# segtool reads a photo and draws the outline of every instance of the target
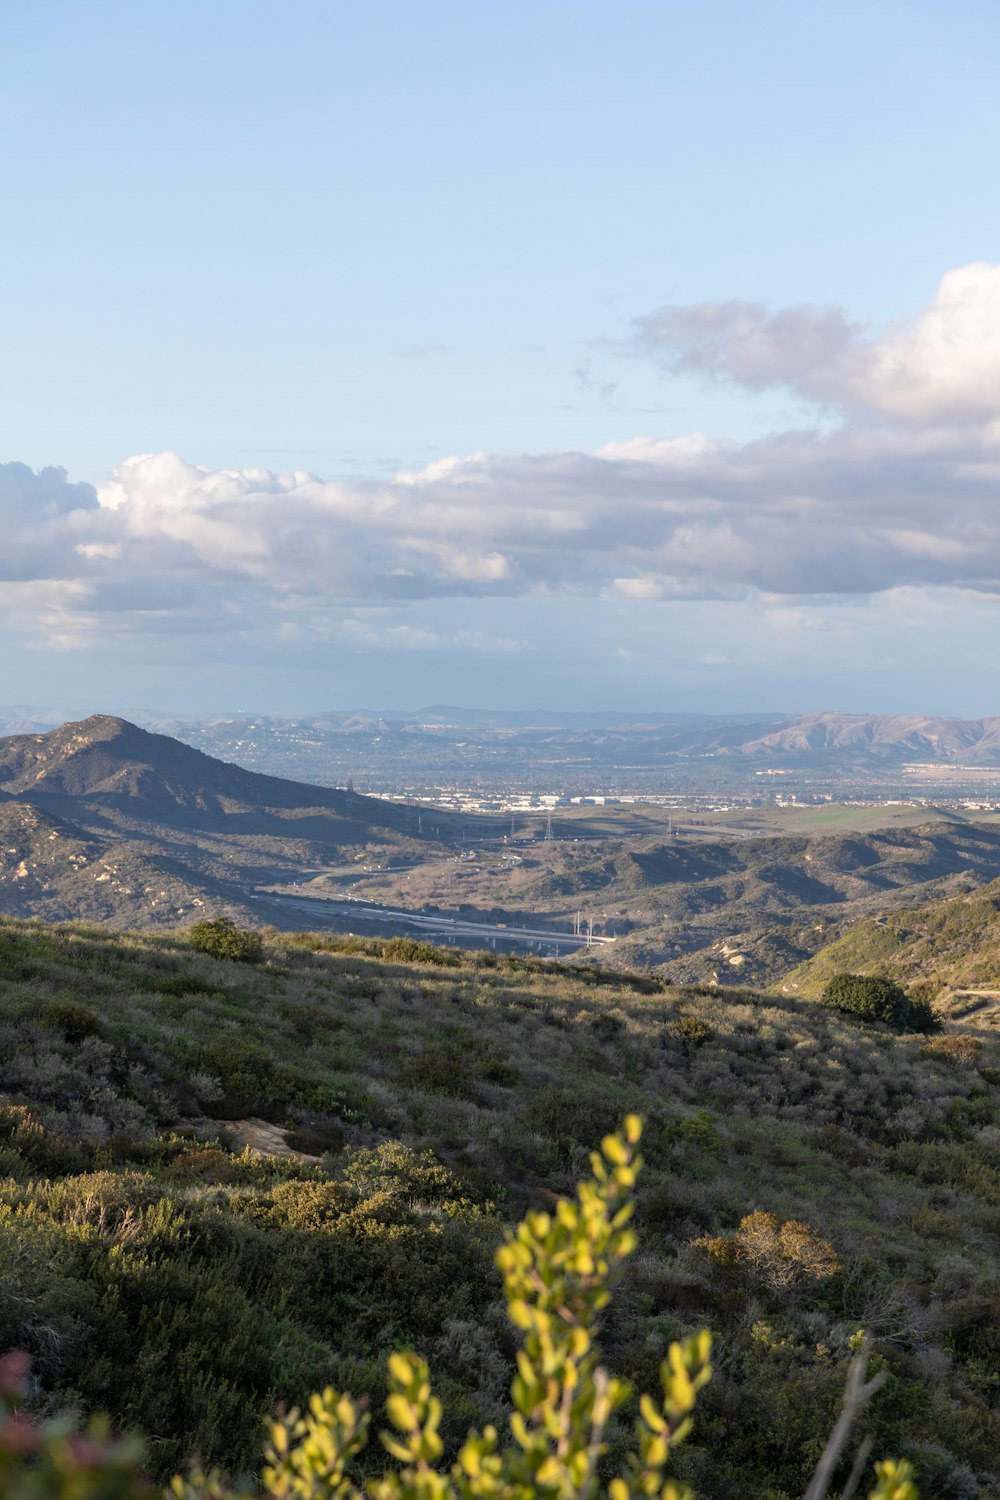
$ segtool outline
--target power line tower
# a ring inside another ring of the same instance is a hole
[[[346,789],[349,794],[354,794],[355,790],[353,777],[353,773],[349,772],[347,780]]]
[[[544,838],[546,842],[550,842],[554,840],[553,827],[553,823],[551,810],[548,811]]]

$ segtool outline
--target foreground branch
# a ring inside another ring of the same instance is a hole
[[[858,1416],[887,1378],[884,1371],[878,1373],[870,1381],[865,1382],[870,1346],[867,1338],[850,1363],[841,1413],[828,1441],[803,1500],[825,1500],[834,1471],[850,1434],[851,1429]],[[851,1481],[856,1489],[861,1476],[852,1474]],[[869,1448],[861,1461],[863,1467]]]

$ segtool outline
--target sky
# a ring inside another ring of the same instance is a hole
[[[170,0],[1,0],[0,22],[0,703],[186,714],[458,705],[664,711],[1000,714],[1000,190],[999,12],[993,0],[841,0],[836,4],[559,0]]]

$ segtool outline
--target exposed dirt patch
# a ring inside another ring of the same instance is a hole
[[[221,1131],[229,1135],[235,1143],[267,1156],[292,1158],[312,1162],[319,1162],[321,1158],[291,1148],[287,1143],[285,1129],[258,1118],[251,1117],[242,1120],[217,1122]]]

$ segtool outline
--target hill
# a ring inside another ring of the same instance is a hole
[[[175,925],[179,917],[205,910],[251,919],[249,896],[256,884],[360,857],[388,858],[437,851],[453,826],[447,813],[434,817],[438,837],[425,834],[409,808],[344,791],[282,780],[221,762],[173,739],[108,716],[97,715],[47,733],[0,738],[0,909],[12,914],[92,918],[124,925]]]
[[[921,987],[921,991],[941,998],[954,991],[978,990],[995,992],[992,1000],[1000,999],[1000,880],[974,893],[960,895],[902,912],[887,914],[856,923],[781,980],[782,992],[817,997],[834,973],[849,972],[884,975]]]
[[[677,982],[771,986],[857,921],[983,886],[1000,876],[1000,826],[953,820],[860,833],[708,837],[694,827],[681,837],[628,836],[576,818],[570,837],[518,844],[518,857],[456,860],[454,844],[473,827],[500,847],[500,825],[277,778],[220,761],[171,738],[107,716],[94,716],[51,732],[0,738],[0,912],[49,920],[84,919],[140,928],[170,928],[202,914],[222,914],[256,925],[263,916],[289,928],[302,923],[308,894],[349,895],[506,927],[523,915],[570,935],[579,910],[617,940],[601,951],[604,964],[648,967]],[[316,904],[318,919],[353,927],[358,906]],[[258,887],[279,896],[262,906]]]
[[[746,736],[737,750],[741,756],[787,758],[814,765],[835,760],[844,765],[861,766],[866,760],[875,764],[915,761],[959,762],[975,766],[1000,766],[1000,717],[969,720],[903,715],[862,715],[825,712],[800,716],[761,734]]]
[[[648,967],[676,981],[771,985],[847,925],[877,913],[924,903],[932,897],[970,890],[1000,877],[1000,829],[994,825],[940,822],[921,826],[852,834],[686,841],[640,840],[627,844],[610,840],[599,857],[574,856],[562,870],[542,873],[524,886],[522,900],[535,909],[551,909],[563,917],[581,902],[598,907],[622,934],[601,962]]]
[[[202,828],[214,817],[224,820],[233,814],[259,813],[259,832],[272,828],[274,813],[325,811],[350,826],[352,834],[371,825],[403,831],[413,822],[412,813],[396,804],[358,798],[353,793],[263,775],[217,759],[165,735],[153,733],[115,717],[98,715],[44,733],[0,738],[0,787],[9,795],[50,805],[62,799],[86,799],[109,810],[118,808]]]
[[[444,1437],[452,1448],[471,1423],[502,1417],[514,1346],[490,1256],[506,1224],[566,1191],[587,1168],[589,1146],[631,1109],[647,1118],[637,1220],[640,1247],[606,1321],[603,1338],[610,1367],[648,1387],[669,1340],[705,1325],[718,1335],[717,1369],[680,1468],[705,1500],[746,1492],[780,1500],[799,1495],[837,1411],[852,1341],[864,1327],[889,1378],[871,1414],[878,1449],[914,1457],[924,1494],[953,1500],[996,1492],[999,1440],[995,1247],[1000,1200],[992,1158],[1000,1117],[1000,1037],[968,1020],[934,1039],[863,1027],[800,998],[686,991],[652,978],[393,944],[296,935],[269,939],[259,967],[211,959],[181,936],[123,934],[77,925],[53,927],[0,921],[0,1040],[5,1098],[0,1110],[0,1328],[5,1343],[31,1350],[44,1407],[83,1402],[151,1435],[156,1473],[170,1474],[194,1450],[237,1471],[259,1451],[259,1414],[329,1382],[384,1398],[384,1351],[405,1344],[426,1354],[450,1420]]]

